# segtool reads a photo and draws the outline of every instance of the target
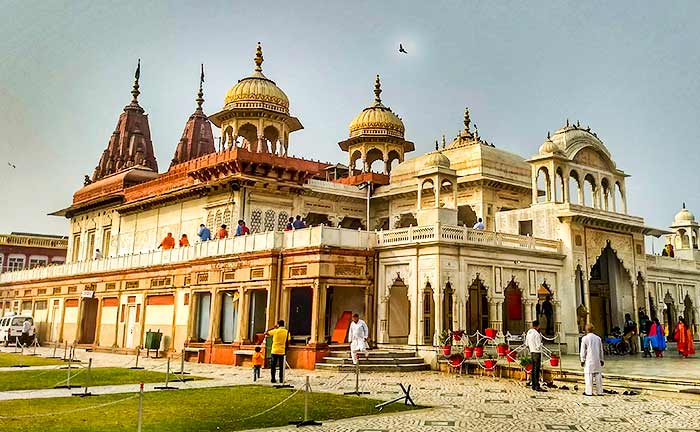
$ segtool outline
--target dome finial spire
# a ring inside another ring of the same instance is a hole
[[[203,96],[203,95],[204,69],[203,64],[201,64],[201,71],[199,84],[199,88],[196,101],[198,106],[197,108],[200,112],[202,109],[202,105],[204,101]]]
[[[469,133],[470,131],[470,122],[471,124],[469,109],[468,107],[465,107],[464,120],[465,132]]]
[[[684,201],[682,204],[682,208],[685,209],[686,209],[686,205]]]
[[[255,70],[257,72],[262,72],[262,64],[264,60],[262,50],[261,43],[259,42],[258,41],[256,51],[255,60],[254,60],[256,65]]]
[[[133,98],[131,103],[138,104],[138,97],[140,94],[139,88],[140,70],[140,57],[138,60],[137,67],[135,73],[135,78],[133,86],[131,93]]]
[[[382,91],[381,88],[381,83],[379,74],[376,75],[374,90],[375,98],[375,105],[377,105],[381,104],[381,98],[380,96]]]

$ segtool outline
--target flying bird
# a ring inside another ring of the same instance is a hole
[[[399,52],[405,54],[407,54],[407,52],[403,47],[401,43],[399,46]]]
[[[6,162],[9,164],[7,165],[14,169],[15,168],[17,167],[13,164],[9,162]]]

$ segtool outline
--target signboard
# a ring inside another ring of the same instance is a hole
[[[81,294],[81,297],[84,298],[93,298],[94,296],[94,291],[90,290],[83,290]]]

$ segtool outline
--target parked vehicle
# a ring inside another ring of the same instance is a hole
[[[14,315],[0,318],[0,342],[6,346],[12,344],[14,345],[21,337],[24,322],[27,318],[32,326],[30,332],[30,336],[33,336],[33,318],[27,315]]]

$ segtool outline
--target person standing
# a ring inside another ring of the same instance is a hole
[[[261,371],[265,361],[264,356],[261,351],[261,346],[256,346],[252,357],[253,373],[253,379],[255,383],[260,377]]]
[[[359,318],[359,314],[356,313],[352,315],[352,321],[349,328],[349,336],[352,361],[354,365],[358,365],[358,352],[364,353],[366,359],[368,359],[367,347],[367,339],[369,335],[368,327],[364,321]]]
[[[203,224],[200,224],[200,227],[198,232],[198,236],[202,242],[211,240],[211,233],[209,229]]]
[[[682,358],[686,358],[690,355],[694,355],[695,351],[692,331],[687,324],[684,318],[680,317],[676,333],[677,348]]]
[[[158,248],[163,248],[161,249],[166,250],[173,249],[175,245],[175,240],[172,234],[173,233],[167,233],[166,237],[164,238]]]
[[[528,330],[525,340],[525,345],[527,346],[530,353],[532,364],[532,371],[531,375],[532,387],[534,391],[545,392],[547,391],[540,387],[541,357],[543,347],[542,336],[539,330],[540,324],[538,320],[532,322],[532,328]]]
[[[227,226],[224,224],[222,224],[219,229],[216,236],[217,239],[224,239],[228,237],[228,233]]]
[[[21,336],[20,345],[28,346],[31,342],[30,339],[30,335],[32,328],[32,324],[29,318],[25,318],[25,319],[22,326],[22,332]]]
[[[291,231],[295,228],[293,226],[294,220],[294,218],[293,217],[289,217],[288,221],[284,229],[284,231]]]
[[[478,218],[478,219],[477,223],[473,226],[473,229],[478,230],[485,230],[485,225],[483,222],[482,218]]]
[[[94,256],[94,257],[95,260],[99,260],[103,258],[103,255],[100,249],[96,249]]]
[[[187,234],[182,234],[182,235],[179,241],[179,246],[182,247],[187,247],[191,244],[189,244],[189,240],[187,236]]]
[[[593,396],[593,384],[595,381],[596,389],[596,395],[603,396],[602,379],[602,368],[604,365],[604,358],[603,347],[601,338],[594,333],[594,326],[588,322],[586,329],[587,334],[581,339],[580,354],[581,365],[584,369],[584,376],[585,388],[584,395],[589,396]]]
[[[268,330],[265,334],[272,337],[271,358],[270,369],[271,367],[271,382],[276,384],[276,371],[279,367],[279,382],[284,384],[284,366],[287,343],[289,339],[289,333],[285,326],[284,320],[279,320],[276,326],[272,329]]]
[[[551,302],[551,296],[547,295],[544,302],[542,304],[542,314],[545,316],[546,320],[545,335],[553,335],[553,306]]]
[[[235,236],[239,236],[248,235],[250,232],[244,220],[239,220],[235,235]]]
[[[293,223],[293,228],[296,229],[301,229],[306,228],[306,225],[303,220],[302,220],[300,215],[297,215]]]
[[[651,341],[651,345],[655,353],[656,358],[663,357],[663,352],[666,348],[666,338],[663,327],[660,323],[658,318],[654,318],[650,328],[649,335]]]
[[[630,314],[626,312],[623,332],[624,338],[628,340],[630,344],[630,355],[638,354],[639,350],[639,341],[637,324],[632,319]]]

